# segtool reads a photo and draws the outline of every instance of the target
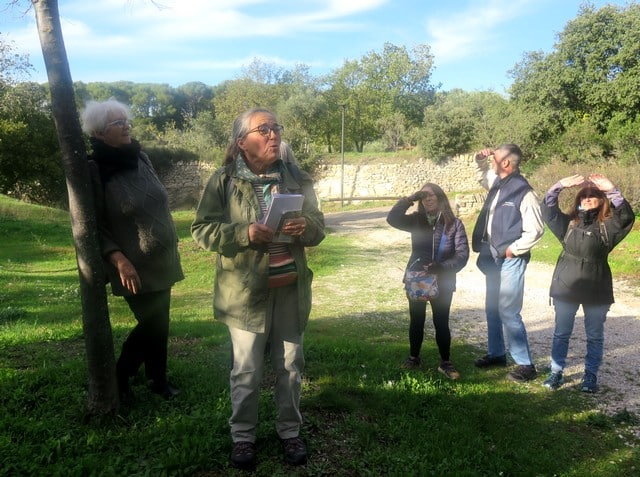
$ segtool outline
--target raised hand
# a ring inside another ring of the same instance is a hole
[[[607,192],[612,190],[616,187],[608,178],[601,174],[590,174],[589,179],[600,191]]]
[[[569,176],[564,178],[559,181],[561,185],[565,188],[567,188],[581,185],[585,182],[585,178],[582,175],[578,174],[574,174],[576,175]]]

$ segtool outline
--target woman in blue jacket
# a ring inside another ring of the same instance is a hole
[[[604,175],[593,174],[587,179],[580,175],[574,175],[561,179],[547,191],[542,207],[544,221],[552,232],[562,242],[563,250],[558,259],[553,275],[550,291],[555,310],[555,325],[551,355],[551,373],[543,385],[552,390],[558,389],[563,383],[563,373],[576,313],[581,304],[583,309],[587,342],[584,374],[581,386],[583,392],[593,393],[597,391],[597,374],[603,357],[604,325],[610,306],[614,301],[611,269],[608,263],[608,256],[615,246],[622,241],[632,228],[635,218],[631,206],[623,197],[619,189]],[[561,191],[570,187],[580,187],[569,214],[563,213],[558,206],[558,198]]]
[[[469,257],[468,241],[464,225],[453,213],[447,196],[439,186],[433,183],[426,183],[419,191],[408,197],[400,199],[393,207],[387,217],[387,222],[393,227],[411,233],[412,252],[406,268],[415,268],[416,264],[422,264],[423,269],[437,276],[439,292],[438,297],[430,301],[436,341],[441,359],[438,371],[451,379],[458,380],[460,376],[450,360],[450,347],[451,337],[449,325],[450,308],[453,294],[456,288],[456,273],[466,265]],[[405,368],[411,369],[421,366],[420,352],[424,336],[424,326],[426,318],[426,301],[409,301],[410,324],[409,329],[410,355],[404,363]],[[407,214],[408,209],[417,201],[417,211]]]

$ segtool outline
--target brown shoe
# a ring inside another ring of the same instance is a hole
[[[450,361],[441,361],[437,370],[451,380],[458,380],[460,377],[460,373],[458,372]]]
[[[254,443],[247,441],[239,441],[234,443],[230,456],[230,462],[232,466],[239,469],[250,470],[254,468],[256,463],[256,451]]]
[[[405,369],[415,369],[421,366],[421,361],[420,357],[416,357],[410,356],[405,361],[402,366]]]
[[[508,373],[508,378],[514,381],[519,382],[526,382],[535,379],[537,376],[537,372],[534,365],[517,365],[515,369]]]

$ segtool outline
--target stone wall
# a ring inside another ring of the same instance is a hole
[[[447,192],[455,208],[460,215],[470,214],[479,210],[486,195],[476,181],[474,160],[472,155],[462,155],[449,160],[446,164],[438,165],[421,158],[413,162],[404,161],[396,164],[370,164],[354,165],[344,164],[344,179],[341,165],[320,165],[315,172],[316,191],[321,201],[341,200],[341,189],[345,203],[350,203],[356,200],[393,199],[408,195],[420,189],[425,182],[432,182],[438,184]],[[161,178],[169,192],[171,208],[194,207],[198,201],[204,185],[216,166],[194,162],[179,163],[170,171]],[[457,192],[454,197],[450,196],[452,190]]]
[[[344,165],[344,179],[342,179],[342,165],[320,165],[315,173],[316,189],[320,200],[338,200],[343,196],[345,202],[349,203],[357,199],[388,198],[396,198],[406,196],[418,190],[427,182],[438,184],[448,195],[460,215],[467,214],[479,210],[486,194],[476,181],[475,162],[472,155],[461,155],[453,158],[443,165],[438,165],[421,158],[413,162],[405,162],[394,164]],[[451,196],[450,191],[456,191],[455,197]]]

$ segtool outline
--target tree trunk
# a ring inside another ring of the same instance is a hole
[[[119,405],[116,379],[112,332],[109,319],[104,273],[98,242],[96,217],[84,142],[76,105],[72,81],[61,29],[57,0],[31,0],[34,6],[39,35],[51,93],[52,109],[60,145],[68,192],[72,231],[75,245],[79,277],[82,308],[83,329],[88,367],[88,416],[108,414],[115,411]]]

